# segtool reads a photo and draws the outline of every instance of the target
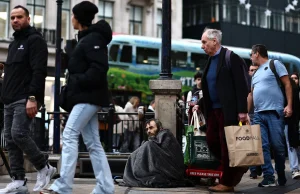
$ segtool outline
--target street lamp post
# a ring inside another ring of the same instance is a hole
[[[171,58],[170,52],[171,54],[171,0],[163,0],[162,5],[162,48],[161,69],[160,78],[158,79],[172,79],[171,67],[171,63],[170,56]]]
[[[159,79],[149,81],[149,86],[152,91],[155,95],[155,103],[157,108],[155,110],[155,118],[159,119],[164,127],[170,129],[172,133],[175,135],[180,143],[182,137],[179,132],[180,132],[181,128],[177,128],[177,100],[177,96],[181,91],[182,84],[180,80],[173,80],[171,70],[171,0],[163,0],[162,3],[162,49],[161,67],[161,71]]]
[[[54,132],[53,149],[53,153],[57,153],[56,154],[60,153],[60,116],[59,111],[60,113],[59,106],[59,101],[60,85],[60,81],[61,61],[61,26],[62,12],[62,8],[63,0],[56,0],[57,4],[57,14],[56,33],[56,51],[55,70],[55,89],[54,108]]]

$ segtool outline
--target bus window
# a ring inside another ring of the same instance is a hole
[[[200,68],[200,70],[204,70],[205,65],[207,61],[207,55],[196,53],[191,53],[191,67]]]
[[[187,52],[172,51],[171,54],[171,62],[173,67],[186,67],[187,65]]]
[[[110,47],[109,56],[109,61],[113,61],[116,62],[117,60],[118,53],[119,47],[119,45],[113,45]]]
[[[123,62],[128,63],[132,63],[132,46],[124,45],[123,45],[121,54],[121,58],[120,61]]]
[[[159,51],[158,49],[146,48],[141,47],[137,47],[136,49],[137,55],[137,63],[140,64],[157,65],[159,64]]]

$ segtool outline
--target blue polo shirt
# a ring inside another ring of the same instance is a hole
[[[284,97],[280,88],[278,85],[276,78],[274,74],[271,70],[269,66],[270,60],[268,60],[268,61],[260,66],[259,67],[255,73],[252,78],[253,97],[254,105],[254,112],[257,112],[271,110],[283,110],[284,108]],[[279,76],[280,77],[288,75],[288,73],[285,67],[280,61],[276,60],[274,60],[274,65],[277,72]]]
[[[217,75],[217,67],[219,60],[219,54],[221,50],[221,47],[216,53],[215,55],[211,57],[211,61],[209,66],[206,79],[208,86],[209,95],[212,103],[212,107],[213,109],[220,108],[222,107],[217,93],[216,83]]]

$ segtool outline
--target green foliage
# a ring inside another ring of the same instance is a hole
[[[109,88],[112,89],[125,89],[131,91],[138,91],[142,92],[142,102],[146,103],[150,103],[148,99],[147,101],[147,96],[153,96],[152,92],[149,87],[149,81],[153,79],[157,79],[160,75],[154,76],[152,76],[134,73],[118,68],[110,68],[108,72],[108,78]],[[194,72],[182,71],[174,73],[174,77],[176,78],[185,77],[192,77]],[[191,90],[191,87],[186,86],[182,86],[182,92]]]

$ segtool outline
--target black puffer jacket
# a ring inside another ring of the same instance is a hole
[[[108,88],[107,77],[107,72],[109,68],[108,63],[107,45],[109,44],[112,38],[112,32],[111,28],[109,24],[103,20],[102,20],[97,23],[91,26],[86,30],[82,31],[78,34],[79,40],[69,60],[68,67],[69,75],[67,97],[67,102],[70,107],[80,103],[86,103],[103,106],[109,106]]]
[[[47,75],[47,64],[48,54],[47,45],[45,41],[40,33],[36,31],[34,27],[29,26],[21,31],[17,31],[13,34],[14,40],[9,46],[7,59],[4,68],[5,74],[2,89],[2,93],[1,97],[4,103],[5,104],[9,104],[19,100],[28,98],[30,96],[35,96],[38,101],[43,104],[44,102],[45,79]]]

